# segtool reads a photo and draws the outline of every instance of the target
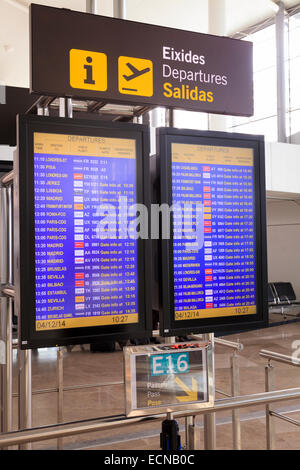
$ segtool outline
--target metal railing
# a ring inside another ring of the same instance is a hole
[[[5,347],[4,361],[0,368],[1,382],[0,404],[1,414],[1,418],[0,429],[6,432],[12,431],[12,317],[13,299],[5,293],[11,292],[10,286],[12,282],[12,266],[13,262],[12,257],[12,193],[11,182],[13,177],[12,172],[0,178],[0,236],[1,240],[0,253],[0,291],[1,313],[1,339],[4,341]]]
[[[33,390],[32,395],[36,395],[52,393],[57,393],[57,422],[62,424],[64,417],[64,392],[73,391],[80,391],[93,388],[100,388],[109,386],[124,385],[124,380],[118,381],[103,382],[92,384],[88,384],[64,386],[63,381],[63,368],[64,348],[58,348],[57,353],[57,387]],[[219,338],[215,338],[215,342],[219,345],[234,351],[230,359],[231,377],[231,394],[220,390],[215,390],[220,394],[229,398],[239,395],[239,379],[238,352],[243,350],[243,344],[225,340]],[[204,421],[205,449],[212,450],[216,448],[216,426],[214,414],[204,415]],[[237,450],[241,450],[241,434],[240,413],[237,409],[232,411],[233,448]],[[188,416],[185,421],[186,435],[186,442],[193,446],[194,439],[197,439],[195,435],[195,416]],[[62,448],[63,443],[60,438],[57,443],[58,450]],[[191,339],[199,340],[203,336],[195,335]],[[20,398],[18,393],[13,393],[13,397]]]
[[[32,420],[31,403],[32,399],[31,382],[31,350],[23,351],[13,343],[12,334],[12,321],[15,292],[14,281],[14,262],[13,255],[14,251],[13,234],[13,208],[14,170],[0,178],[0,236],[1,240],[0,249],[0,260],[1,274],[0,285],[1,319],[3,340],[5,344],[5,357],[3,363],[0,367],[1,377],[1,394],[0,392],[1,416],[0,429],[5,432],[12,431],[13,413],[12,399],[13,397],[12,389],[13,349],[17,349],[18,365],[18,384],[19,388],[18,399],[18,413],[19,429],[31,428],[32,424]],[[24,448],[31,448],[28,445]]]
[[[93,384],[88,384],[64,386],[63,381],[63,354],[64,348],[58,348],[57,353],[57,383],[56,387],[34,390],[31,392],[31,396],[50,393],[57,393],[57,423],[63,423],[64,415],[64,392],[71,391],[80,391],[93,388],[100,388],[109,386],[124,385],[124,380],[97,383]],[[231,368],[231,383],[232,395],[226,393],[220,390],[217,392],[227,397],[238,396],[239,388],[239,373],[237,361],[238,358],[237,353],[243,349],[243,344],[220,339],[216,339],[216,343],[227,348],[234,350],[233,356],[230,358]],[[214,414],[211,413],[204,416],[204,423],[205,445],[206,449],[216,449],[216,426]],[[241,437],[239,410],[233,410],[232,415],[233,437],[234,449],[241,449]],[[190,449],[193,448],[197,433],[195,423],[195,416],[187,416],[185,421],[186,429],[186,441]],[[57,442],[58,449],[61,449],[63,445],[62,438],[59,438]],[[17,397],[19,402],[21,398],[19,393],[13,393],[11,397]],[[12,342],[14,348],[19,348],[16,340]],[[199,341],[199,335],[193,338]]]
[[[265,368],[265,389],[267,393],[275,389],[275,369],[273,365],[272,366],[272,361],[281,363],[289,365],[296,367],[300,367],[300,359],[298,358],[271,351],[265,350],[260,350],[260,356],[267,359],[268,363]],[[282,413],[279,413],[273,410],[269,403],[266,406],[266,430],[267,450],[275,450],[275,418],[276,418],[294,425],[300,426],[300,422],[289,417]]]
[[[228,398],[232,398],[238,396],[240,392],[240,380],[238,358],[238,353],[244,349],[244,345],[239,342],[230,341],[220,338],[214,338],[214,343],[226,348],[233,350],[233,354],[230,358],[231,394],[219,389],[215,389],[217,393]],[[211,415],[204,416],[205,450],[214,450],[216,447],[216,427],[215,416]],[[232,409],[232,424],[233,446],[233,450],[242,450],[241,433],[240,411],[237,409]],[[192,338],[196,340],[202,337],[198,335],[193,335]]]
[[[13,170],[3,176],[0,181],[2,182],[0,183],[4,186],[11,184],[12,184],[14,177],[14,172]]]
[[[123,416],[117,416],[112,419],[102,418],[55,425],[29,429],[4,434],[0,435],[0,448],[4,448],[52,439],[56,439],[94,432],[119,428],[126,426],[134,425],[145,422],[156,421],[162,421],[166,415],[155,415],[151,417],[127,418]],[[193,411],[194,416],[209,414],[227,410],[235,410],[256,405],[264,405],[297,399],[300,399],[300,387],[294,389],[284,390],[241,396],[228,399],[218,400],[212,408]],[[190,416],[191,412],[179,412],[173,414],[174,419],[185,418]],[[197,445],[192,448],[196,449]]]

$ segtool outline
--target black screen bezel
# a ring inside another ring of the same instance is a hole
[[[151,257],[151,245],[148,240],[137,239],[138,248],[138,290],[139,322],[135,324],[111,325],[75,328],[58,330],[36,331],[35,326],[35,271],[34,222],[34,159],[33,136],[34,132],[54,133],[136,139],[136,179],[137,201],[150,207],[149,145],[148,130],[146,126],[118,123],[90,121],[74,119],[24,115],[18,117],[18,161],[16,165],[18,185],[18,197],[16,202],[18,206],[19,240],[19,271],[17,275],[19,280],[20,338],[20,344],[22,349],[90,343],[112,340],[151,336],[152,327],[151,310],[151,267],[149,261]]]
[[[268,326],[267,285],[267,254],[266,231],[266,202],[265,177],[264,137],[242,134],[232,134],[210,131],[197,131],[160,128],[157,132],[157,148],[159,148],[160,162],[160,178],[161,204],[167,203],[172,206],[172,166],[171,143],[177,143],[250,148],[254,151],[254,167],[255,219],[256,273],[256,299],[257,313],[251,315],[185,320],[175,320],[174,303],[173,247],[173,222],[171,213],[171,240],[161,240],[161,271],[162,293],[160,309],[160,331],[163,336],[182,335],[194,333],[220,332],[224,333],[261,328]]]

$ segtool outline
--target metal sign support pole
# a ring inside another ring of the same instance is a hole
[[[113,15],[115,18],[126,19],[126,0],[114,0],[113,3]]]
[[[208,3],[208,33],[211,34],[221,36],[227,36],[226,13],[226,0],[210,0]],[[227,122],[228,118],[224,115],[220,114],[207,114],[208,120],[208,129],[218,131],[226,131],[227,127]]]
[[[96,0],[86,0],[86,12],[88,13],[97,14],[98,6],[98,1]]]
[[[63,117],[73,118],[73,112],[72,103],[72,99],[70,98],[59,98],[59,117],[65,118]]]
[[[174,110],[170,108],[168,109],[166,109],[165,114],[166,127],[174,127]]]
[[[277,113],[278,135],[278,142],[286,142],[287,138],[286,125],[286,114],[287,110],[286,105],[286,88],[285,65],[285,5],[283,1],[279,1],[278,4],[279,9],[276,15],[275,20],[276,38],[277,62],[276,66],[277,70]]]

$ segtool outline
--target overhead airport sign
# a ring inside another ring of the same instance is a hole
[[[234,115],[249,116],[253,115],[253,54],[252,43],[233,39],[156,26],[67,10],[32,4],[31,9],[31,92],[39,94],[97,100],[105,102],[181,108],[205,112]]]
[[[195,342],[171,344],[162,344],[151,346],[128,347],[124,349],[125,364],[126,398],[126,410],[127,416],[135,416],[168,412],[185,409],[190,410],[213,406],[213,382],[212,341],[207,342]]]

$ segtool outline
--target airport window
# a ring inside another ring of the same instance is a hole
[[[267,141],[277,141],[277,103],[276,80],[276,46],[275,25],[271,25],[261,30],[248,35],[245,39],[253,42],[254,58],[254,115],[250,118],[232,117],[231,123],[229,123],[228,130],[236,132],[259,134],[265,135]],[[287,131],[288,137],[300,132],[300,92],[299,85],[300,63],[300,12],[288,18],[286,30],[286,68],[287,120]]]
[[[289,25],[289,75],[290,99],[289,103],[290,123],[290,136],[300,131],[300,122],[299,118],[300,112],[300,93],[299,84],[300,62],[300,14],[298,13],[290,18]]]
[[[246,36],[245,40],[253,42],[254,95],[254,115],[249,118],[234,116],[227,118],[227,130],[233,132],[257,134],[264,134],[267,141],[277,141],[277,94],[276,85],[277,81],[276,70],[276,40],[275,25],[272,25]],[[300,130],[299,113],[294,111],[300,110],[300,90],[298,84],[298,79],[300,71],[300,13],[290,17],[286,27],[286,54],[287,58],[286,65],[287,100],[288,111],[287,116],[287,134],[292,135]],[[188,128],[197,130],[207,130],[209,126],[209,121],[206,114],[181,110],[174,110],[174,126],[178,128]]]
[[[300,132],[300,109],[296,109],[298,110],[293,110],[289,113],[290,121],[291,135],[293,135]]]
[[[235,132],[258,134],[263,134],[269,142],[277,139],[277,122],[276,115],[277,111],[276,94],[276,47],[275,26],[273,25],[245,37],[245,40],[253,42],[254,64],[254,115],[250,118],[233,117],[231,125],[228,130]]]
[[[233,132],[246,133],[257,135],[264,135],[267,141],[277,141],[277,116],[272,116],[272,117],[261,119],[260,120],[247,122],[246,124],[242,124],[231,129]]]
[[[208,130],[208,115],[205,113],[193,112],[182,110],[176,110],[174,113],[174,127],[179,128],[186,128],[198,130]]]

